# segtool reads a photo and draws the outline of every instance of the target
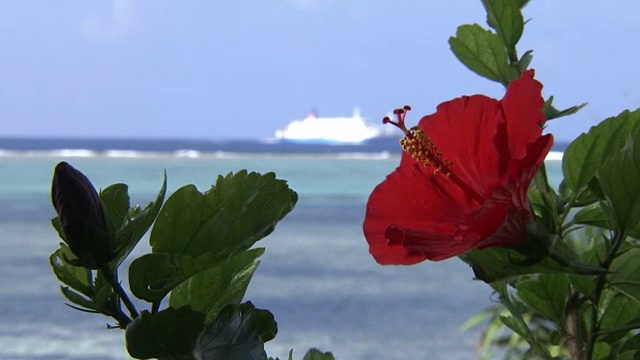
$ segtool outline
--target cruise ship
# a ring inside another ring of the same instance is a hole
[[[290,123],[283,129],[275,131],[275,138],[282,141],[302,143],[329,144],[360,144],[375,138],[395,136],[398,137],[401,135],[394,126],[383,126],[381,119],[379,125],[368,123],[365,119],[361,117],[359,108],[355,108],[352,117],[319,117],[314,110],[305,118],[301,120],[295,120]]]

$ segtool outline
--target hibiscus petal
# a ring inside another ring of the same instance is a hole
[[[528,70],[523,72],[520,78],[512,81],[509,85],[501,103],[507,122],[508,149],[512,159],[522,159],[527,154],[526,146],[539,138],[542,132],[542,125],[546,119],[542,111],[544,101],[541,95],[542,84],[534,79],[534,70]]]
[[[473,215],[472,225],[466,232],[481,240],[474,245],[474,246],[480,249],[487,247],[498,246],[510,246],[522,244],[526,241],[526,224],[532,221],[532,217],[527,200],[523,201],[520,197],[520,188],[515,183],[511,183],[504,187],[498,188],[493,194],[491,198],[484,203],[482,208]]]
[[[499,126],[505,122],[499,101],[480,95],[458,98],[439,105],[435,114],[421,118],[420,125],[423,130],[433,141],[445,159],[453,162],[453,173],[482,197],[488,197],[495,187],[506,182],[506,177],[502,176],[506,167],[503,163],[509,160],[497,151],[494,142]]]
[[[509,165],[509,171],[511,182],[517,183],[517,186],[520,190],[520,201],[526,204],[527,198],[527,191],[533,178],[543,162],[551,148],[553,144],[553,137],[550,133],[541,137],[534,142],[528,145],[526,155],[524,158],[517,160],[513,160]]]
[[[412,265],[423,261],[427,259],[424,254],[411,248],[404,248],[401,243],[389,244],[385,236],[385,229],[384,224],[371,222],[369,223],[365,223],[365,233],[369,232],[370,236],[366,236],[369,243],[369,252],[378,263],[382,265]]]
[[[409,229],[391,225],[385,231],[385,237],[389,240],[390,246],[395,246],[400,245],[412,254],[420,254],[425,259],[433,261],[440,261],[463,253],[471,249],[475,243],[457,240],[454,235],[447,234],[442,232],[432,232]]]
[[[464,212],[470,205],[466,203],[461,205],[451,198],[451,193],[455,193],[456,189],[448,190],[444,188],[452,185],[444,176],[426,175],[420,170],[420,166],[407,160],[403,160],[403,165],[399,167],[374,189],[369,199],[363,228],[365,236],[370,246],[370,251],[376,260],[381,263],[409,264],[425,260],[424,256],[398,245],[390,244],[384,234],[387,227],[392,224],[403,227],[420,229],[429,228],[440,231],[444,231],[443,224],[451,224],[463,221]],[[452,224],[446,231],[452,234],[456,231]]]
[[[461,190],[443,176],[430,174],[426,176],[421,169],[422,165],[406,162],[388,175],[386,179],[374,189],[369,198],[367,205],[367,218],[374,217],[379,217],[386,220],[388,224],[394,223],[404,227],[419,228],[432,224],[458,222],[463,220],[464,214],[478,205],[472,204],[463,198]]]

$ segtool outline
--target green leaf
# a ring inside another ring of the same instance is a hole
[[[106,188],[100,191],[100,198],[105,207],[106,212],[113,226],[116,231],[121,228],[130,207],[130,198],[128,192],[128,185],[122,183],[118,183],[109,186]]]
[[[200,256],[183,256],[158,253],[153,254],[146,254],[134,260],[129,268],[129,282],[132,293],[137,297],[152,303],[159,303],[171,290],[190,277],[198,273],[221,263],[225,259],[212,253],[208,253]]]
[[[508,57],[507,52],[499,36],[492,32],[484,29],[476,24],[471,25],[463,25],[457,28],[456,37],[449,37],[449,43],[450,47],[455,56],[468,68],[479,75],[507,86],[509,81],[508,74]]]
[[[597,178],[600,184],[602,190],[615,218],[616,228],[622,231],[626,234],[637,229],[640,225],[640,181],[640,131],[636,131],[635,133],[628,137],[625,146],[600,167],[597,172]]]
[[[578,275],[573,274],[567,275],[570,284],[579,292],[589,298],[592,298],[594,294],[596,285],[596,277],[594,276]]]
[[[144,311],[132,323],[127,326],[125,336],[127,350],[130,356],[139,359],[157,358],[162,359],[192,359],[193,350],[197,342],[198,337],[204,326],[204,313],[193,311],[188,307],[183,307],[178,309],[168,308],[154,314]]]
[[[210,268],[195,275],[174,288],[170,296],[170,306],[176,308],[189,305],[195,310],[204,312],[206,316],[206,323],[209,324],[218,314],[223,307],[229,304],[239,304],[243,297],[250,280],[258,265],[257,258],[263,254],[264,249],[258,248],[243,252],[214,267]]]
[[[635,299],[640,309],[640,279],[638,276],[640,273],[640,261],[637,260],[640,258],[640,248],[631,248],[619,255],[612,263],[609,270],[609,274],[607,278],[609,286]]]
[[[166,192],[167,186],[167,178],[165,173],[163,179],[163,183],[155,201],[148,203],[143,210],[138,206],[128,209],[121,226],[116,233],[116,257],[111,263],[116,269],[131,252],[153,223],[160,212]]]
[[[290,360],[293,360],[293,349],[291,349],[288,354],[288,358],[286,359]],[[268,360],[281,360],[277,357],[274,359],[273,357],[269,357]]]
[[[162,210],[151,233],[150,242],[154,252],[159,252],[180,255],[200,255],[208,252],[221,253],[229,253],[249,248],[257,241],[271,233],[279,220],[292,210],[297,200],[297,194],[288,187],[286,181],[276,179],[274,173],[261,174],[244,171],[218,178],[215,185],[207,192],[201,193],[192,185],[182,187],[170,196]]]
[[[569,290],[569,284],[564,274],[541,274],[540,276],[524,280],[517,282],[516,287],[519,296],[525,303],[548,319],[557,324],[562,323],[564,307]]]
[[[522,35],[524,27],[524,21],[520,9],[514,0],[481,0],[487,13],[487,22],[497,33],[502,39],[504,46],[515,54],[515,47]]]
[[[499,317],[502,323],[512,330],[517,334],[524,338],[529,338],[529,331],[525,323],[521,321],[510,315],[502,315]]]
[[[75,308],[83,311],[91,311],[100,312],[101,310],[94,302],[86,298],[78,293],[71,290],[67,287],[61,286],[61,291],[64,296],[68,300],[72,303],[77,305],[81,307],[81,309]]]
[[[58,217],[57,216],[51,219],[51,224],[52,226],[56,231],[59,237],[66,243],[66,240],[64,234],[62,230],[62,227]]]
[[[60,248],[53,253],[49,258],[51,266],[56,277],[63,283],[85,295],[90,297],[95,294],[92,284],[92,274],[90,270],[84,267],[71,265],[67,260],[77,259],[66,244],[61,243]]]
[[[593,352],[591,358],[593,360],[604,360],[608,358],[611,352],[611,346],[608,344],[604,342],[599,342],[594,345]]]
[[[274,338],[277,332],[277,325],[273,316],[269,311],[255,308],[251,301],[240,305],[230,304],[223,308],[202,337],[199,344],[204,360],[262,360],[267,358],[264,349],[264,343]]]
[[[621,347],[620,346],[618,357],[619,355],[619,359],[623,353],[629,353],[625,356],[630,356],[629,359],[634,359],[633,355],[639,351],[640,347],[640,334],[636,334],[626,340],[625,340]]]
[[[527,50],[522,56],[518,62],[518,67],[519,73],[521,73],[527,69],[528,69],[532,61],[533,57],[533,50]]]
[[[619,352],[616,355],[615,359],[618,360],[639,360],[640,358],[640,351],[636,350],[628,350],[623,352]]]
[[[313,349],[308,350],[303,359],[304,360],[335,360],[335,358],[331,352],[323,352],[315,348],[311,348]]]
[[[109,284],[105,283],[102,279],[103,279],[102,275],[99,272],[95,282],[101,285],[96,285],[97,292],[93,300],[97,308],[101,309],[109,306],[109,303],[116,303],[116,295],[113,289]],[[101,281],[96,281],[101,278]]]
[[[459,256],[464,261],[472,266],[476,278],[485,282],[490,283],[513,276],[520,275],[546,273],[559,273],[572,274],[595,275],[603,273],[604,269],[593,265],[580,263],[578,255],[564,243],[555,239],[543,239],[551,235],[539,233],[538,226],[534,225],[529,227],[529,244],[518,249],[501,247],[486,248],[481,250],[473,249]]]
[[[609,219],[602,208],[600,203],[594,203],[579,210],[574,216],[573,221],[579,224],[594,226],[607,229],[612,229],[612,227],[609,223]]]
[[[595,203],[582,208],[574,215],[573,221],[578,224],[593,226],[604,229],[613,230],[615,229],[615,225],[609,216],[607,211],[605,211],[600,203]],[[629,231],[629,235],[635,238],[640,238],[640,228],[636,227]]]
[[[572,207],[583,207],[594,203],[604,198],[596,178],[592,177],[583,188],[582,186],[580,193],[576,193],[566,185],[566,181],[564,179],[560,185],[560,189],[562,200],[568,203]]]
[[[552,105],[554,98],[555,97],[551,96],[545,101],[543,108],[543,112],[547,120],[547,121],[574,114],[576,113],[587,105],[587,103],[583,103],[579,105],[568,108],[563,110],[559,110]]]
[[[640,320],[640,307],[637,299],[631,297],[627,294],[616,289],[604,289],[599,306],[602,312],[598,322],[600,332],[607,335],[600,339],[611,343],[615,342],[623,338],[630,330],[626,325],[636,323]]]
[[[595,175],[596,172],[608,158],[614,154],[624,146],[626,138],[636,130],[640,124],[640,109],[633,112],[623,111],[620,115],[606,119],[596,126],[592,127],[588,133],[584,133],[577,138],[569,145],[564,153],[563,160],[563,170],[566,186],[575,193],[579,193],[589,182]]]

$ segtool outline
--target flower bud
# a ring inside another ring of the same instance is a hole
[[[66,162],[60,162],[55,169],[52,184],[51,195],[53,205],[58,215],[61,235],[73,253],[78,259],[79,264],[89,269],[97,269],[107,264],[114,256],[114,231],[108,218],[103,204],[97,192],[88,178],[82,173]]]

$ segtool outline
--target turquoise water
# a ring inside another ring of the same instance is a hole
[[[368,193],[397,165],[398,159],[372,156],[325,157],[311,156],[255,156],[224,158],[207,157],[193,158],[158,157],[152,158],[115,158],[107,157],[67,158],[51,156],[0,156],[0,237],[3,249],[0,258],[0,353],[1,359],[127,359],[121,331],[105,329],[109,319],[98,315],[80,313],[65,306],[56,281],[48,266],[48,255],[56,249],[58,240],[48,221],[54,214],[48,199],[52,169],[58,161],[67,160],[90,177],[98,188],[117,182],[128,182],[134,202],[142,203],[152,200],[161,184],[163,170],[167,171],[170,191],[188,183],[195,183],[201,191],[207,189],[218,175],[244,168],[261,172],[274,171],[299,193],[299,203],[292,213],[280,223],[274,233],[260,243],[267,250],[244,299],[273,312],[279,326],[278,337],[267,344],[268,355],[284,358],[292,347],[298,359],[311,346],[332,352],[340,359],[469,359],[475,357],[479,329],[462,333],[459,327],[469,316],[491,304],[491,294],[488,288],[472,280],[472,271],[458,259],[407,267],[384,267],[377,265],[369,255],[360,229]],[[551,178],[559,182],[560,170],[558,161],[548,163]],[[142,244],[134,254],[142,254],[148,249]]]

